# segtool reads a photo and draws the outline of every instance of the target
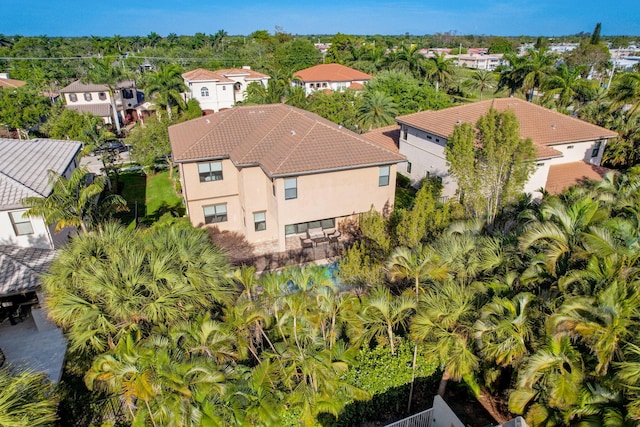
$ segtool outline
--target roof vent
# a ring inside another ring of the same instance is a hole
[[[207,124],[210,124],[210,120],[208,119],[205,120]]]
[[[459,124],[463,123],[462,122],[459,118],[456,123]]]
[[[293,136],[297,134],[296,133],[295,130],[291,130],[290,132],[292,136],[293,134]]]
[[[552,124],[551,126],[553,130],[554,129],[555,131],[556,127],[556,124]]]
[[[341,124],[337,127],[340,129],[342,129],[342,124]]]

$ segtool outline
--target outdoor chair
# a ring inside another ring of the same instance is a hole
[[[306,238],[300,237],[301,245],[303,249],[308,248],[312,248],[314,245],[313,240]]]
[[[339,237],[341,236],[341,232],[338,230],[337,229],[334,233],[326,235],[328,236],[329,242],[334,243],[338,243],[339,241]]]

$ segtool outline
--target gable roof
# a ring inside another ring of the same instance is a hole
[[[0,78],[0,89],[5,87],[8,88],[15,88],[23,86],[27,83],[24,81],[14,79],[6,78]]]
[[[553,165],[550,165],[547,180],[545,186],[545,190],[551,194],[558,194],[568,188],[585,180],[601,180],[610,170],[604,167],[587,163],[582,160],[577,162]]]
[[[235,81],[229,78],[230,76],[239,77],[243,77],[247,81],[265,79],[269,79],[270,76],[250,69],[240,68],[221,69],[219,70],[213,71],[201,68],[199,68],[183,73],[182,76],[185,80],[192,81],[203,81],[226,82],[230,83]]]
[[[50,265],[57,254],[55,250],[35,248],[28,248],[4,245],[0,245],[0,295],[3,296],[37,290],[40,286],[40,275],[47,272]]]
[[[320,64],[315,66],[295,72],[293,76],[298,79],[304,82],[314,82],[318,81],[323,82],[368,81],[374,77],[365,73],[345,66],[340,64]]]
[[[60,174],[64,173],[76,157],[82,146],[81,142],[44,139],[20,140],[0,138],[0,209],[9,209],[22,207],[21,200],[26,197],[48,197],[53,191],[48,178],[48,171],[53,170]]]
[[[106,92],[109,90],[108,86],[104,84],[84,83],[79,80],[77,80],[60,90],[60,93],[72,93],[95,92]],[[132,80],[126,80],[118,83],[117,87],[120,89],[124,89],[131,88],[135,87],[135,82]]]
[[[399,152],[400,125],[391,125],[389,126],[383,127],[375,129],[362,135],[363,136],[387,148],[392,151]]]
[[[80,113],[89,113],[96,116],[101,117],[112,117],[112,108],[110,102],[101,102],[103,103],[81,104],[69,104],[64,106],[67,108],[76,111]]]
[[[378,143],[357,134],[309,112],[283,104],[237,107],[172,126],[169,131],[174,161],[181,163],[212,159],[229,158],[238,166],[260,166],[270,177],[295,175],[395,163],[406,160],[404,156]]]
[[[615,132],[554,111],[523,100],[512,98],[496,98],[496,99],[477,102],[435,111],[425,111],[397,117],[396,122],[403,124],[447,138],[453,133],[455,125],[464,122],[473,124],[491,108],[501,111],[511,110],[519,121],[521,138],[531,138],[536,147],[538,154],[538,158],[545,158],[561,156],[560,152],[552,148],[552,145],[618,137]]]

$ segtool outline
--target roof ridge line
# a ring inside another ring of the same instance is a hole
[[[285,162],[285,161],[289,159],[293,153],[297,148],[303,142],[307,135],[308,135],[318,122],[314,120],[314,123],[309,128],[302,138],[300,138],[298,142],[293,145],[286,156],[282,160],[274,169],[276,172]],[[288,111],[281,122],[291,114],[294,113],[301,115],[303,115],[294,109],[287,108]]]
[[[193,143],[190,147],[181,154],[183,156],[195,147],[199,145],[206,137],[210,133],[210,129],[199,139]],[[231,115],[235,114],[237,110],[235,107],[224,111],[229,112],[228,116],[221,119],[218,123],[219,124],[229,119]],[[208,116],[203,116],[199,119],[205,121],[209,120],[210,124],[210,119],[208,119]],[[178,124],[176,125],[185,125],[190,121],[186,121]],[[219,114],[218,112],[213,114]]]
[[[1,171],[0,170],[0,175],[4,176],[8,180],[19,187],[22,187],[38,195],[43,197],[47,197],[47,196],[24,184],[12,177]]]

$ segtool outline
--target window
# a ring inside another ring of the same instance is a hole
[[[436,140],[435,138],[436,142],[440,142],[440,141],[437,137]]]
[[[222,86],[222,90],[225,91],[226,91],[226,86]]]
[[[201,90],[201,96],[204,97],[208,97],[209,95],[209,91],[207,87],[202,87]]]
[[[571,145],[567,146],[567,149],[573,149],[574,147],[574,145]]]
[[[210,206],[205,206],[203,207],[205,222],[207,224],[225,222],[227,221],[227,208],[226,204],[221,204]]]
[[[402,139],[407,140],[408,134],[408,127],[403,125],[402,128]]]
[[[412,165],[411,162],[407,162],[406,171],[406,172],[410,174],[412,169]]]
[[[288,178],[284,180],[285,196],[285,200],[292,199],[296,199],[297,197],[297,178]]]
[[[84,97],[85,101],[90,101],[92,100],[92,96],[91,93],[84,93]]]
[[[77,102],[77,95],[75,94],[69,94],[69,100],[72,102]]]
[[[266,212],[257,212],[253,214],[254,217],[254,221],[255,231],[262,231],[266,230]]]
[[[106,100],[106,94],[105,92],[101,92],[98,94],[99,100],[105,101],[103,100]]]
[[[222,162],[211,162],[207,163],[198,164],[198,170],[200,178],[200,182],[218,181],[223,179],[222,168]]]
[[[384,186],[388,186],[389,184],[390,167],[388,166],[381,166],[379,169],[379,185],[380,187]]]
[[[545,163],[543,162],[539,162],[541,163],[537,163],[536,166],[539,167],[544,166]]]
[[[431,135],[427,135],[427,139],[431,140],[432,138],[432,136]]]
[[[234,85],[234,90],[239,91],[242,89],[242,86],[240,82],[236,82]]]
[[[29,217],[25,215],[26,211],[20,212],[10,212],[10,217],[16,236],[33,234],[34,233],[32,225]]]
[[[335,229],[335,218],[326,219],[294,224],[285,225],[285,235],[300,234],[305,233],[310,228],[334,229]]]
[[[592,151],[591,156],[593,158],[598,156],[599,154],[600,148],[602,144],[602,141],[597,141],[594,146]]]

